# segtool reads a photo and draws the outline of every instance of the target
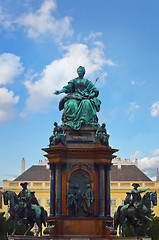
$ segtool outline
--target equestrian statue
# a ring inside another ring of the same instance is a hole
[[[151,228],[152,224],[152,218],[151,220],[152,212],[151,207],[157,205],[157,194],[156,192],[148,191],[149,189],[142,190],[138,190],[138,186],[139,188],[141,186],[137,183],[133,183],[132,185],[134,188],[131,192],[127,192],[127,195],[124,202],[124,205],[119,206],[117,210],[114,214],[114,228],[116,231],[119,225],[119,233],[120,237],[125,237],[125,226],[127,225],[130,230],[131,230],[132,234],[132,236],[136,236],[137,238],[140,234],[139,231],[142,225],[144,230],[143,234],[146,238],[148,230]],[[146,192],[147,190],[147,193],[142,197],[141,198],[141,193]]]
[[[24,235],[27,235],[34,226],[34,223],[36,223],[38,227],[38,232],[37,230],[36,236],[38,236],[40,232],[40,236],[42,236],[42,225],[43,223],[46,227],[46,223],[47,213],[42,206],[39,206],[38,202],[34,194],[34,192],[32,192],[28,189],[27,188],[28,183],[26,182],[20,184],[23,188],[18,195],[13,191],[4,191],[3,193],[4,205],[9,205],[9,211],[10,217],[5,221],[9,222],[8,221],[13,219],[14,221],[14,229],[12,235],[16,235],[16,230],[17,224],[18,222],[22,222],[26,227],[26,231]]]

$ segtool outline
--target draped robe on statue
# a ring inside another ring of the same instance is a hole
[[[88,80],[83,78],[83,79],[76,78],[68,82],[68,85],[63,87],[64,90],[67,95],[61,99],[60,103],[59,104],[59,110],[60,110],[64,109],[62,117],[62,121],[64,126],[68,126],[75,130],[79,130],[80,129],[82,125],[94,125],[92,126],[98,125],[98,119],[96,113],[97,112],[99,112],[100,108],[101,101],[97,98],[99,94],[99,92],[92,82]]]

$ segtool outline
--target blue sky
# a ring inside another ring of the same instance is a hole
[[[60,97],[52,94],[54,90],[59,89],[76,76],[76,70],[79,65],[86,67],[86,73],[85,77],[94,82],[98,76],[99,80],[96,85],[100,92],[99,98],[102,102],[101,109],[98,115],[100,124],[105,122],[110,136],[110,146],[119,149],[118,157],[124,158],[138,159],[140,168],[153,179],[159,166],[159,70],[159,16],[158,12],[159,6],[158,0],[102,0],[98,1],[70,0],[13,0],[0,1],[0,129],[1,135],[0,140],[1,158],[0,181],[4,179],[12,179],[21,173],[21,158],[25,158],[27,168],[44,158],[41,148],[47,147],[52,130],[54,120],[61,124],[61,117],[62,113],[58,111],[58,104]]]

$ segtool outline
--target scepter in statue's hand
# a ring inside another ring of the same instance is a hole
[[[59,90],[55,90],[53,93],[53,94],[58,95],[60,94],[60,91]]]
[[[100,78],[96,78],[94,85],[96,84],[96,83],[99,79]]]

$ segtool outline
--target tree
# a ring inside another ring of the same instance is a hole
[[[156,216],[152,218],[153,220],[152,227],[150,231],[149,232],[149,236],[152,237],[152,240],[158,240],[159,238],[159,217],[157,216]]]
[[[5,212],[1,212],[0,215],[0,240],[7,240],[7,232],[6,221],[5,223],[6,219],[4,216]]]

